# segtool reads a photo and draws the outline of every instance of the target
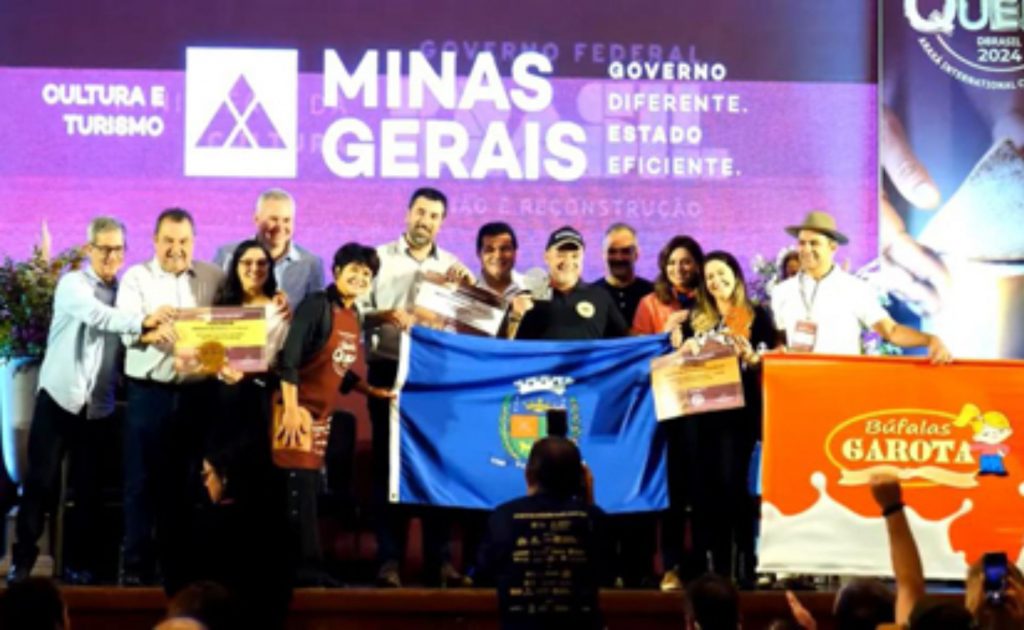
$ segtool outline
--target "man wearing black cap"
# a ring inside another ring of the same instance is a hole
[[[628,324],[606,291],[580,281],[581,266],[584,252],[584,242],[579,232],[570,226],[563,226],[552,233],[548,239],[545,256],[550,278],[548,290],[542,295],[537,295],[532,308],[525,313],[515,335],[517,339],[569,340],[597,339],[620,337],[628,335]]]
[[[515,337],[519,339],[564,340],[588,340],[621,337],[628,335],[629,326],[610,294],[605,289],[579,281],[584,251],[584,242],[579,232],[570,226],[565,226],[553,232],[548,239],[545,256],[549,271],[549,285],[543,295],[534,295],[533,307],[524,314]],[[645,543],[653,538],[653,528],[647,537],[643,517],[628,516],[615,518],[609,522],[612,548],[621,550],[610,561],[614,571],[633,585],[644,577],[643,558],[651,559],[654,549],[648,549]],[[510,323],[514,324],[515,313],[510,316]],[[642,574],[634,579],[634,574]]]

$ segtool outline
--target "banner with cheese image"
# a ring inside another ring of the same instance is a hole
[[[931,579],[962,579],[969,564],[988,551],[1005,551],[1011,559],[1024,560],[1024,470],[1022,466],[1024,417],[1024,363],[1017,361],[960,361],[948,366],[933,366],[923,359],[879,357],[840,357],[817,355],[773,355],[766,357],[764,369],[765,407],[762,528],[758,570],[825,574],[886,575],[892,573],[885,525],[869,489],[871,475],[882,473],[896,474],[902,481],[907,514],[921,554],[926,576]]]

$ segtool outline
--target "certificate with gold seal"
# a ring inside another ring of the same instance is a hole
[[[662,421],[699,413],[744,407],[745,403],[738,358],[733,350],[727,346],[714,342],[708,342],[702,347],[701,352],[695,355],[682,349],[651,361],[651,379],[657,420]]]
[[[215,374],[225,365],[243,372],[262,372],[267,370],[268,364],[266,355],[267,333],[266,310],[262,307],[205,307],[179,310],[174,326],[178,338],[174,350],[176,372],[183,374]]]

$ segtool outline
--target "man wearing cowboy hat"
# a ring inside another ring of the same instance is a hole
[[[801,224],[787,227],[786,232],[797,238],[801,271],[775,288],[772,294],[772,308],[777,329],[784,335],[787,347],[796,351],[839,354],[861,354],[861,329],[870,328],[887,341],[901,347],[926,347],[932,363],[948,363],[951,358],[948,350],[939,337],[896,323],[880,305],[876,292],[864,281],[846,272],[833,262],[838,245],[847,244],[848,238],[838,230],[834,217],[822,211],[811,211]]]

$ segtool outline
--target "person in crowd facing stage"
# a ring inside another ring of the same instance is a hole
[[[223,586],[231,596],[236,624],[227,627],[253,628],[280,628],[284,626],[292,590],[292,579],[289,552],[285,543],[288,535],[283,485],[263,471],[270,465],[270,453],[254,452],[250,443],[227,434],[222,434],[208,442],[203,462],[202,477],[210,502],[198,515],[196,541],[191,578],[193,585],[177,593],[175,600],[189,600],[188,590],[201,580],[213,581]],[[265,461],[255,462],[256,456]]]
[[[148,315],[125,312],[112,307],[118,287],[116,275],[123,265],[126,245],[125,230],[121,222],[110,217],[97,217],[88,224],[86,251],[89,265],[61,277],[55,292],[53,314],[28,443],[28,469],[17,518],[17,541],[14,545],[8,580],[14,582],[28,577],[38,554],[37,542],[43,531],[45,514],[56,502],[63,458],[71,450],[73,463],[69,483],[74,486],[76,499],[75,520],[68,528],[69,536],[82,537],[93,527],[99,489],[94,447],[88,443],[89,428],[86,422],[109,418],[114,410],[113,394],[121,356],[119,333],[143,334],[153,339],[167,333],[166,326],[173,318],[173,309],[168,306],[157,308]],[[93,583],[96,558],[87,557],[92,546],[84,540],[68,546],[84,556],[68,563],[63,579],[70,583]]]
[[[697,291],[701,281],[701,272],[703,265],[703,249],[692,237],[677,234],[663,247],[658,256],[658,275],[655,280],[652,292],[641,298],[632,321],[634,334],[657,334],[671,331],[679,327],[688,317],[695,303]]]
[[[362,303],[366,310],[366,334],[369,346],[367,379],[372,386],[388,390],[393,389],[397,373],[400,332],[413,324],[406,299],[418,272],[434,272],[446,275],[449,279],[470,284],[474,282],[472,274],[454,255],[438,246],[436,240],[447,213],[447,198],[441,191],[431,188],[419,188],[412,194],[405,217],[405,232],[396,240],[377,247],[381,268],[370,293]],[[378,523],[377,536],[379,568],[377,582],[379,586],[400,587],[400,559],[404,553],[407,525],[400,509],[389,503],[388,484],[390,453],[390,403],[384,399],[370,398],[368,404],[372,427],[374,497]],[[442,516],[435,513],[424,517],[425,570],[428,584],[460,582],[461,577],[448,560],[447,527]]]
[[[127,379],[127,406],[124,433],[124,529],[123,584],[136,586],[153,582],[155,556],[152,544],[154,525],[166,590],[172,592],[184,583],[186,548],[190,545],[188,521],[197,486],[205,419],[211,406],[212,380],[180,375],[174,370],[173,331],[164,334],[160,328],[154,333],[121,335],[127,349],[125,367]],[[130,267],[124,275],[116,302],[118,308],[136,316],[152,314],[161,304],[179,308],[210,306],[224,273],[216,266],[193,260],[194,222],[189,212],[175,207],[161,212],[156,223],[153,260]]]
[[[522,317],[514,337],[518,339],[596,339],[620,337],[628,335],[628,324],[608,293],[602,289],[583,283],[580,279],[581,265],[584,252],[584,241],[579,232],[571,226],[564,226],[551,233],[548,240],[545,255],[550,277],[550,297],[546,299],[535,299]],[[510,318],[511,323],[517,323],[514,314]]]
[[[174,620],[181,621],[193,621],[206,630],[229,630],[233,628],[248,628],[256,626],[238,625],[242,622],[238,616],[239,604],[224,585],[213,581],[197,581],[181,589],[167,604],[167,616],[164,623]],[[183,628],[191,628],[195,626],[184,625]],[[164,628],[163,623],[157,628]],[[268,624],[260,627],[270,627]]]
[[[324,280],[323,267],[321,258],[292,242],[295,214],[295,203],[291,195],[282,189],[274,188],[265,191],[258,196],[254,217],[257,232],[255,238],[269,251],[274,263],[274,274],[277,285],[287,296],[288,302],[293,309],[308,294],[322,289]],[[214,262],[230,274],[232,256],[240,243],[228,243],[217,250]]]
[[[754,445],[761,433],[760,351],[777,346],[777,337],[770,317],[764,309],[750,302],[741,267],[733,255],[722,251],[708,253],[704,259],[703,278],[695,307],[681,331],[673,335],[674,341],[685,337],[684,347],[696,355],[707,340],[714,340],[732,347],[742,363],[744,406],[738,409],[696,415],[683,421],[696,427],[695,442],[700,449],[685,451],[683,466],[689,476],[699,476],[700,480],[692,489],[694,549],[699,559],[710,558],[711,566],[706,569],[752,585],[754,578],[754,538],[755,502],[746,490],[746,480]],[[687,445],[669,441],[669,467],[678,467],[673,459]],[[670,485],[670,503],[677,512],[680,501]],[[739,555],[733,558],[734,543]]]
[[[633,322],[638,305],[642,298],[654,291],[654,286],[649,280],[636,276],[635,266],[639,256],[639,247],[635,229],[626,223],[616,223],[607,228],[603,241],[603,250],[606,272],[605,276],[592,284],[608,292],[627,323]]]
[[[573,442],[565,438],[550,436],[534,442],[526,466],[527,495],[498,506],[490,517],[484,541],[479,551],[477,565],[481,582],[496,584],[503,628],[603,628],[598,602],[598,588],[609,583],[603,510],[593,504],[593,480],[582,462],[580,451]]]
[[[736,587],[728,578],[715,574],[705,574],[690,582],[686,588],[686,630],[736,630],[741,627],[739,604],[740,595]]]
[[[788,348],[796,351],[860,355],[862,328],[872,329],[887,341],[901,347],[925,347],[933,363],[947,363],[951,360],[950,353],[940,338],[897,323],[888,314],[880,304],[876,292],[865,282],[846,272],[833,262],[837,248],[849,240],[837,228],[834,218],[825,212],[811,211],[801,224],[785,228],[788,234],[797,237],[801,268],[800,273],[776,286],[772,293],[771,303],[776,326],[784,335]]]
[[[967,575],[964,605],[973,617],[977,628],[985,629],[1024,628],[1024,576],[1018,566],[1011,561],[1007,563],[1007,571],[1006,586],[1002,602],[996,602],[985,594],[985,569],[983,560],[979,559],[970,566]]]
[[[65,630],[71,627],[67,606],[58,587],[50,580],[42,578],[29,578],[10,584],[0,596],[0,628],[15,630]]]
[[[1019,628],[1019,625],[989,626],[982,624],[976,624],[970,612],[962,603],[942,600],[934,598],[926,598],[917,605],[911,613],[907,627],[913,630],[978,630],[985,628],[992,630],[1007,628]],[[894,623],[890,628],[897,628]]]
[[[209,630],[204,624],[190,617],[174,617],[163,620],[154,627],[153,630]]]
[[[280,356],[281,398],[280,423],[273,426],[273,460],[286,474],[288,522],[296,583],[303,585],[329,585],[333,582],[321,569],[316,504],[317,484],[330,429],[330,415],[341,410],[343,403],[341,395],[355,389],[371,397],[386,401],[394,396],[389,389],[368,385],[349,369],[359,357],[362,315],[356,301],[368,292],[380,265],[377,253],[371,248],[349,242],[336,251],[332,267],[335,280],[326,290],[309,295],[299,305]]]
[[[881,626],[894,623],[895,615],[895,596],[888,586],[874,578],[855,578],[840,589],[836,594],[833,606],[833,617],[839,630],[873,630]],[[794,592],[786,590],[786,596],[796,627],[812,630],[816,630],[817,623],[813,616],[801,603]]]
[[[480,264],[480,275],[477,279],[477,286],[483,287],[508,300],[512,300],[516,295],[524,291],[524,282],[522,274],[515,270],[518,247],[517,237],[511,226],[503,222],[490,222],[480,227],[477,234],[476,249]]]
[[[875,628],[886,623],[893,623],[895,619],[895,596],[888,586],[875,578],[855,578],[840,589],[836,594],[832,612],[840,630],[851,630]]]
[[[925,593],[925,579],[920,555],[905,513],[900,482],[896,476],[885,474],[873,475],[870,481],[872,495],[885,521],[896,588],[895,622],[900,627],[921,628],[1024,628],[1024,577],[1018,567],[1010,562],[1006,563],[1005,586],[997,599],[987,596],[985,586],[986,581],[984,559],[978,560],[968,568],[964,604],[974,621],[971,626],[964,625],[963,615],[957,609],[928,600]]]

